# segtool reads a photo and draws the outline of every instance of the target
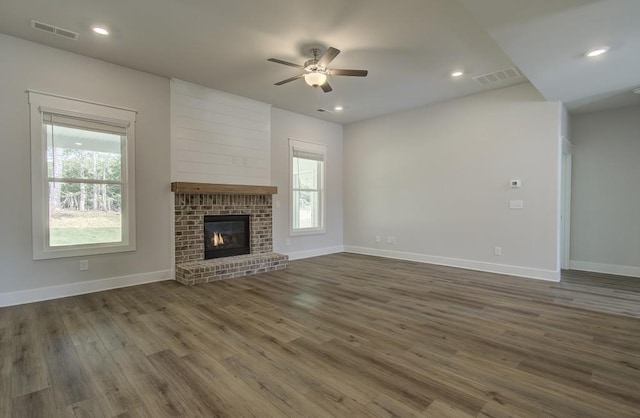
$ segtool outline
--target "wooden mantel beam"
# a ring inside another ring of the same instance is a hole
[[[221,184],[202,183],[171,182],[171,191],[175,193],[194,194],[236,194],[259,195],[270,195],[277,194],[277,186],[243,185]]]

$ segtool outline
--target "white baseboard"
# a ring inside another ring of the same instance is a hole
[[[633,277],[640,277],[640,267],[606,264],[571,260],[569,264],[570,269],[575,270],[585,271]]]
[[[160,281],[171,280],[172,276],[171,270],[166,270],[132,275],[80,282],[40,288],[0,293],[0,307],[10,306],[59,298],[131,286]]]
[[[333,246],[335,247],[330,247],[308,250],[284,253],[289,256],[289,260],[295,260],[313,257],[332,254],[337,253],[344,252],[344,246]]]
[[[500,274],[516,276],[556,282],[560,281],[560,272],[558,271],[516,266],[484,262],[420,254],[393,251],[362,247],[350,246],[345,246],[343,251],[352,253],[390,258],[447,266]]]

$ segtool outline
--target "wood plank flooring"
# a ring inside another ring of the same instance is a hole
[[[0,417],[6,417],[528,417],[640,417],[640,279],[568,272],[560,284],[351,254],[338,254],[291,262],[288,270],[192,287],[164,282],[26,305],[0,309]]]

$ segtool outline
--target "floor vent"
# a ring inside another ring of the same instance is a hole
[[[79,36],[79,33],[66,29],[51,25],[40,21],[32,20],[31,22],[31,26],[36,29],[42,31],[58,36],[73,40],[77,40]]]
[[[502,70],[478,76],[472,78],[478,83],[483,86],[488,86],[500,84],[506,82],[512,82],[518,79],[524,79],[524,77],[517,68],[513,67]]]

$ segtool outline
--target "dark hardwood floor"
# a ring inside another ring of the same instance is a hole
[[[640,279],[567,272],[561,284],[350,254],[339,254],[292,262],[288,270],[192,287],[165,282],[0,309],[0,417],[172,417],[176,416],[281,417],[640,417]]]

